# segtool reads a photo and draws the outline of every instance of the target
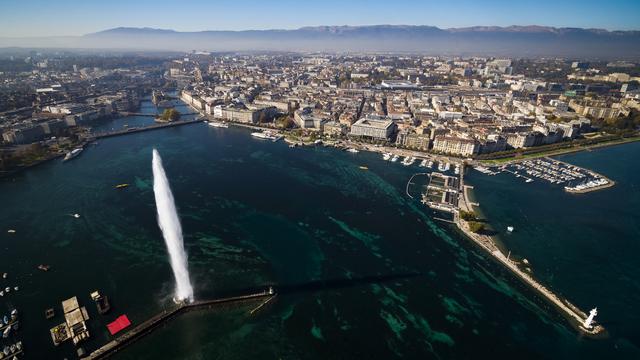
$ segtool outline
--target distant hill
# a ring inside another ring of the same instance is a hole
[[[121,27],[76,37],[22,38],[0,38],[0,46],[99,48],[147,50],[168,50],[187,51],[193,49],[216,51],[300,51],[405,52],[438,55],[464,55],[527,56],[553,56],[591,58],[640,58],[640,31],[609,31],[600,29],[560,28],[540,26],[512,26],[506,27],[484,26],[442,29],[430,26],[386,25],[366,26],[329,26],[305,27],[293,30],[202,31],[196,32],[181,32],[164,29]]]

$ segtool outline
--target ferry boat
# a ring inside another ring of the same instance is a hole
[[[228,128],[228,124],[223,122],[213,121],[209,121],[208,124],[210,126],[220,128]]]
[[[79,147],[81,148],[77,148],[67,153],[64,158],[63,161],[67,161],[72,159],[78,156],[83,150],[83,148]]]
[[[278,141],[278,140],[282,139],[282,136],[271,132],[269,131],[266,131],[262,132],[255,132],[251,133],[251,137],[252,136],[259,139],[270,140],[274,142]]]

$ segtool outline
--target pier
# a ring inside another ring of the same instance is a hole
[[[124,334],[109,342],[81,359],[85,360],[102,359],[107,358],[127,346],[147,335],[169,321],[187,312],[191,311],[209,309],[222,305],[240,303],[240,302],[257,300],[266,298],[264,302],[258,307],[253,309],[250,314],[253,314],[273,299],[276,295],[271,288],[262,292],[252,294],[208,300],[195,301],[191,303],[181,303],[174,308],[169,310],[165,310],[136,326]]]
[[[192,120],[188,120],[172,122],[157,124],[141,127],[134,127],[126,129],[107,132],[97,133],[93,134],[91,140],[95,139],[111,137],[129,134],[160,129],[164,128],[173,127],[190,124],[202,122],[204,121],[200,119],[194,119]]]
[[[454,212],[454,222],[459,229],[470,239],[481,248],[487,252],[492,258],[512,272],[513,274],[559,310],[577,329],[586,335],[593,336],[603,335],[605,332],[604,326],[598,325],[588,328],[583,325],[587,319],[587,314],[566,300],[559,297],[551,290],[542,285],[538,281],[518,267],[516,263],[511,260],[509,256],[505,256],[503,252],[497,247],[493,239],[489,236],[476,233],[470,230],[468,222],[460,218],[458,211]],[[462,196],[459,200],[459,208],[471,211],[472,209],[466,198],[466,192],[461,191]],[[463,176],[464,172],[460,173],[460,183],[461,189],[465,189],[464,180]]]
[[[412,179],[413,181],[414,177],[422,175],[428,176],[430,174],[428,173],[417,173],[413,175],[412,176],[407,183],[406,188],[406,195],[413,199],[414,198],[409,192],[409,186],[413,184]]]

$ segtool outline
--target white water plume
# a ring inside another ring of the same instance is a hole
[[[152,164],[154,181],[153,185],[157,209],[158,223],[163,235],[169,253],[171,266],[176,280],[176,290],[174,300],[179,301],[193,301],[193,289],[190,281],[187,263],[187,256],[184,248],[182,231],[171,189],[162,164],[162,160],[157,150],[153,148],[153,159]]]

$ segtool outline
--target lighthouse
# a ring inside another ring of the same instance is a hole
[[[597,315],[597,308],[593,308],[590,312],[589,315],[585,321],[584,320],[583,326],[587,329],[591,329],[594,317]]]

